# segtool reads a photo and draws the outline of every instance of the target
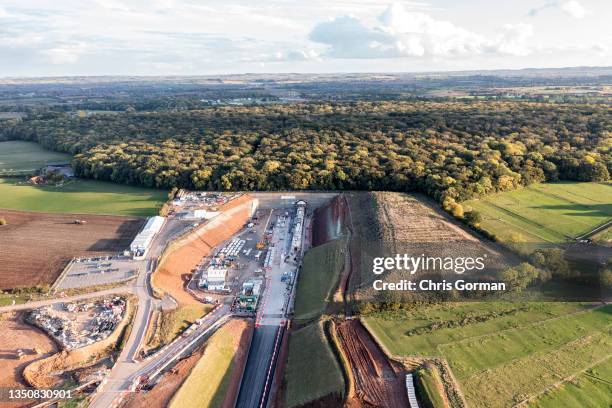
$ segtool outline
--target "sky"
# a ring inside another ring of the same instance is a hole
[[[204,0],[0,0],[0,77],[64,76],[81,75],[211,75],[241,73],[409,72],[490,69],[546,68],[576,66],[612,66],[612,0],[442,0],[420,1],[348,0]]]

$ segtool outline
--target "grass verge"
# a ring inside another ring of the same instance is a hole
[[[295,318],[299,320],[304,320],[318,317],[324,312],[327,304],[331,298],[333,290],[337,282],[344,263],[344,249],[346,245],[346,238],[340,238],[310,249],[305,255],[302,268],[299,274],[295,304]]]
[[[204,354],[169,404],[169,408],[194,407],[210,408],[221,407],[225,399],[235,365],[235,356],[239,348],[242,336],[249,324],[243,320],[232,320],[221,328],[208,340]]]
[[[443,387],[442,382],[435,366],[431,365],[430,366],[426,366],[416,371],[416,384],[417,392],[426,406],[430,408],[446,408],[448,406],[442,394]]]
[[[322,322],[316,322],[291,333],[289,341],[289,350],[288,361],[285,373],[286,388],[285,397],[286,407],[294,407],[331,395],[343,396],[344,392],[343,374],[329,345],[323,330]]]
[[[168,311],[162,311],[159,315],[156,322],[157,327],[152,337],[150,343],[146,346],[150,349],[161,347],[169,343],[192,324],[199,318],[205,315],[212,309],[212,305],[203,304],[201,305],[195,305],[181,306],[174,310]]]

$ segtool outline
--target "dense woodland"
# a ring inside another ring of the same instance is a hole
[[[288,189],[337,189],[421,191],[446,204],[498,191],[510,190],[535,182],[560,180],[607,181],[612,168],[612,110],[606,105],[551,104],[530,102],[453,101],[443,102],[382,102],[323,102],[287,105],[217,107],[200,110],[143,113],[135,112],[81,117],[60,112],[32,113],[25,119],[0,122],[0,138],[36,141],[51,149],[75,154],[74,167],[79,176],[130,184],[167,188],[176,186],[199,189],[241,190]]]

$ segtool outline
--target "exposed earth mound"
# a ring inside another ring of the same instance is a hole
[[[341,345],[348,359],[355,381],[355,395],[347,400],[346,407],[376,407],[401,408],[409,406],[405,386],[405,370],[400,363],[390,360],[373,340],[371,336],[358,320],[348,320],[338,325],[338,335]]]
[[[181,239],[178,240],[168,249],[154,275],[152,282],[155,288],[171,295],[180,305],[201,304],[198,300],[193,297],[185,290],[185,286],[189,282],[192,272],[201,261],[203,257],[211,253],[213,249],[227,240],[245,226],[252,214],[254,199],[246,194],[229,202],[220,209],[221,213]]]

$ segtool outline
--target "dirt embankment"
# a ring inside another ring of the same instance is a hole
[[[478,242],[476,238],[450,220],[446,214],[431,206],[425,200],[420,200],[415,196],[401,193],[383,192],[374,193],[377,204],[377,211],[383,237],[383,241],[413,243],[424,243],[462,241]]]
[[[342,195],[338,195],[327,204],[314,210],[313,233],[312,240],[313,246],[318,246],[337,238],[343,233],[348,215],[348,210],[346,200]]]
[[[0,289],[6,289],[18,286],[30,286],[52,284],[72,257],[88,257],[114,253],[126,249],[143,224],[144,219],[133,217],[110,216],[83,214],[53,214],[7,210],[1,209],[0,217],[7,219],[7,225],[0,227],[0,258],[2,262],[2,279],[0,283]],[[77,219],[87,222],[82,224],[74,224]]]
[[[405,386],[405,368],[399,363],[389,359],[378,346],[364,327],[358,320],[348,320],[341,323],[337,326],[338,337],[345,353],[348,358],[355,382],[355,394],[347,400],[345,406],[350,408],[357,407],[376,407],[403,408],[409,406]]]
[[[26,367],[23,371],[23,375],[28,384],[36,388],[51,388],[56,387],[62,382],[62,373],[81,367],[86,363],[92,363],[107,356],[121,338],[125,328],[130,322],[133,316],[134,310],[134,301],[128,299],[126,311],[124,318],[109,337],[93,344],[69,351],[63,350],[47,358],[35,361]]]
[[[231,201],[220,209],[221,214],[205,223],[188,235],[178,240],[170,247],[166,251],[159,266],[153,276],[152,283],[155,289],[172,296],[181,305],[202,304],[184,289],[191,278],[193,271],[201,261],[203,257],[211,253],[211,250],[230,238],[243,228],[252,214],[254,199],[246,194]]]
[[[22,376],[23,370],[30,364],[34,362],[45,358],[57,353],[58,347],[56,343],[41,330],[27,323],[23,319],[24,313],[12,314],[7,313],[0,316],[0,387],[13,388],[22,388],[29,385]],[[13,408],[28,405],[27,403],[23,404],[0,401],[0,408],[10,407]],[[21,357],[18,355],[20,349],[23,353]]]

